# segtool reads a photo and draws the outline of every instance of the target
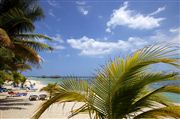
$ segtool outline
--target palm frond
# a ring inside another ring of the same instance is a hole
[[[47,45],[43,43],[38,42],[30,40],[20,40],[22,41],[16,40],[15,43],[20,43],[35,50],[36,51],[50,50],[53,50],[53,48],[48,45]]]
[[[40,34],[33,34],[27,33],[29,34],[22,33],[24,34],[18,34],[14,35],[17,37],[15,38],[28,39],[32,40],[33,38],[33,40],[46,39],[50,41],[54,40],[48,36]]]
[[[168,107],[165,107],[161,108],[148,111],[145,112],[140,114],[133,118],[136,119],[148,118],[152,118],[159,119],[160,117],[169,118],[171,117],[176,118],[180,118],[180,106],[172,106]]]
[[[40,8],[37,4],[37,3],[33,6],[31,6],[30,10],[27,10],[26,12],[26,16],[33,21],[40,20],[43,18],[44,18],[44,14],[42,8]]]
[[[39,118],[42,113],[51,105],[57,102],[61,103],[64,102],[69,102],[73,101],[78,102],[84,102],[84,105],[72,111],[70,117],[78,114],[84,112],[89,113],[90,116],[94,115],[94,118],[101,119],[109,118],[110,119],[126,118],[130,117],[131,118],[147,117],[151,117],[151,112],[147,111],[143,113],[139,114],[144,107],[145,108],[151,109],[150,111],[154,110],[153,114],[159,115],[153,117],[156,117],[168,115],[173,117],[177,117],[173,111],[168,111],[172,108],[177,109],[171,102],[161,95],[164,92],[176,93],[179,94],[180,88],[177,86],[165,86],[155,89],[148,88],[154,83],[169,80],[177,80],[179,75],[178,73],[171,73],[157,72],[152,73],[147,70],[153,64],[162,63],[172,65],[178,67],[180,62],[173,55],[177,56],[177,49],[172,48],[168,45],[158,45],[156,46],[152,45],[139,50],[132,55],[125,58],[117,58],[113,61],[111,61],[104,67],[98,73],[95,80],[94,80],[89,84],[85,81],[73,79],[74,80],[63,80],[60,84],[61,89],[53,98],[42,105],[38,111],[34,116],[35,118]],[[160,114],[156,114],[158,109],[164,113]],[[155,104],[160,104],[164,106],[162,109]]]
[[[143,107],[145,103],[151,101],[150,103],[154,103],[157,102],[164,105],[165,103],[165,105],[168,104],[166,105],[171,104],[166,102],[166,100],[162,100],[161,98],[162,96],[158,98],[160,99],[154,98],[153,94],[154,95],[157,95],[159,93],[166,92],[175,93],[179,94],[180,92],[180,87],[170,86],[164,86],[162,87],[161,87],[157,89],[147,93],[147,94],[144,95],[138,100],[133,103],[132,104],[130,108],[130,110],[136,110],[138,108],[140,109],[140,107]],[[156,106],[152,104],[153,108],[154,107]],[[135,107],[136,109],[134,109]]]
[[[3,13],[1,17],[0,16],[1,21],[1,25],[0,26],[5,29],[6,29],[7,32],[11,34],[17,33],[28,32],[32,32],[34,29],[35,28],[32,21],[26,17],[23,11],[17,8],[14,8],[10,9],[7,13]]]
[[[7,33],[4,29],[0,28],[0,42],[1,46],[9,46],[13,43],[11,43],[11,39],[9,37]]]
[[[28,70],[32,70],[31,66],[27,64],[15,64],[15,67],[17,67],[12,69],[16,69],[22,71]]]
[[[56,95],[43,104],[41,106],[37,111],[35,115],[31,118],[34,119],[38,119],[41,115],[47,108],[54,103],[59,102],[57,103],[70,102],[76,101],[81,102],[85,102],[88,88],[88,85],[86,81],[80,80],[63,80],[60,84],[60,89],[58,93],[56,93]]]
[[[22,57],[23,58],[29,62],[34,64],[38,64],[40,62],[40,58],[36,52],[31,48],[24,45],[20,43],[14,43],[14,47],[16,48],[13,48],[13,52],[18,56]]]

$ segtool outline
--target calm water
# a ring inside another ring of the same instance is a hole
[[[49,83],[59,83],[64,79],[60,78],[42,78],[32,77],[28,77],[28,79],[32,80],[39,81],[43,84],[47,85]],[[161,86],[169,84],[174,85],[180,85],[180,81],[165,81],[161,83],[157,83],[150,86],[153,88],[157,88]],[[168,98],[174,102],[179,103],[180,103],[180,94],[168,93],[164,93],[164,95],[168,97]]]

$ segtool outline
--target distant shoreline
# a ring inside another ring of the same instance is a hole
[[[94,79],[96,77],[94,76],[58,76],[60,75],[48,76],[43,75],[41,76],[25,76],[28,77],[43,78],[63,78],[61,79],[73,78],[86,79]]]

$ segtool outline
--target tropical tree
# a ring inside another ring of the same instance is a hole
[[[180,94],[180,87],[175,85],[164,85],[157,88],[150,87],[155,83],[159,83],[163,81],[172,81],[179,80],[178,73],[174,72],[155,72],[150,71],[150,66],[159,63],[167,64],[172,66],[179,67],[178,63],[178,59],[175,58],[177,49],[170,46],[160,44],[162,45],[155,45],[149,46],[137,51],[133,54],[124,58],[117,58],[114,60],[109,62],[108,64],[98,71],[96,78],[90,84],[85,80],[65,80],[60,83],[61,90],[52,98],[40,106],[36,113],[32,118],[34,119],[38,119],[45,110],[53,104],[57,102],[59,103],[70,102],[84,102],[84,104],[80,107],[72,110],[70,117],[74,116],[80,113],[85,112],[89,113],[90,118],[101,119],[113,119],[132,118],[136,119],[143,118],[165,118],[169,117],[180,118],[180,106],[177,106],[161,94],[165,93],[163,92]]]
[[[59,92],[60,88],[58,84],[56,83],[50,83],[46,86],[44,87],[39,91],[47,91],[45,92],[49,93],[50,99],[57,93]]]
[[[13,79],[13,76],[10,74],[4,71],[1,71],[0,69],[0,88],[1,88],[5,81],[9,81]]]
[[[25,84],[26,79],[22,74],[15,72],[12,73],[13,77],[11,81],[13,81],[13,83],[14,87],[20,86],[18,85],[21,84],[21,88],[23,88],[24,82]]]
[[[40,62],[40,58],[37,52],[39,51],[46,50],[51,50],[53,49],[49,46],[43,43],[37,41],[41,38],[50,40],[52,39],[48,37],[41,34],[37,34],[33,33],[35,29],[34,22],[43,18],[44,18],[43,10],[42,9],[38,4],[38,0],[1,0],[0,3],[0,45],[9,49],[15,54],[16,58],[16,60],[18,59],[19,60],[23,63],[29,62],[34,64],[38,64]]]
[[[51,49],[53,48],[46,44],[37,41],[42,38],[50,40],[52,39],[42,34],[38,34],[34,33],[35,27],[34,23],[39,20],[40,20],[45,17],[42,9],[39,5],[37,0],[0,0],[0,60],[0,70],[1,72],[12,73],[12,75],[18,73],[20,73],[25,70],[30,69],[31,69],[31,66],[39,66],[40,60],[41,62],[41,58],[38,54],[39,51],[48,50],[53,50]]]

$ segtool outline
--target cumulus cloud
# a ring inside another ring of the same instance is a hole
[[[92,38],[90,38],[86,36],[84,36],[80,38],[75,39],[73,38],[67,40],[67,42],[71,47],[80,51],[79,55],[92,56],[101,56],[110,54],[114,52],[121,51],[122,53],[129,52],[133,52],[138,49],[143,48],[144,46],[156,43],[172,43],[179,44],[180,46],[180,32],[175,32],[176,30],[180,28],[175,28],[177,29],[170,30],[166,32],[160,31],[156,31],[153,35],[149,36],[139,37],[130,37],[126,40],[117,40],[113,42],[109,40],[100,40]],[[171,32],[172,31],[174,32]]]
[[[81,7],[78,7],[79,12],[83,15],[88,15],[89,11],[88,13],[88,9],[87,11],[84,7],[80,6]]]
[[[156,31],[154,35],[148,37],[146,38],[150,41],[164,43],[173,43],[178,45],[179,44],[180,46],[180,28],[170,28],[172,29],[168,29],[170,30],[165,32],[160,31]]]
[[[124,2],[123,6],[118,9],[114,10],[113,11],[113,12],[110,19],[107,23],[107,27],[106,31],[109,32],[111,32],[111,30],[118,26],[126,26],[133,29],[141,29],[139,30],[146,29],[152,29],[160,26],[161,21],[162,21],[166,18],[156,18],[152,15],[154,15],[164,10],[166,8],[160,8],[154,12],[148,15],[144,15],[133,10],[130,10],[128,7],[128,2]]]
[[[147,42],[142,39],[135,37],[130,37],[127,41],[119,40],[116,42],[107,42],[99,41],[95,39],[91,38],[86,37],[88,36],[83,36],[82,38],[76,39],[69,39],[68,38],[67,43],[69,43],[71,47],[76,49],[80,50],[80,55],[86,55],[90,56],[103,55],[109,54],[114,51],[117,50],[121,49],[122,50],[129,51],[127,50],[133,51],[142,46],[143,44],[144,46]]]
[[[158,8],[156,11],[155,11],[149,14],[149,16],[155,15],[165,10],[165,6],[163,7]]]
[[[77,4],[78,11],[83,15],[86,15],[84,16],[88,15],[89,11],[88,12],[87,7],[86,5],[85,7],[86,3],[85,1],[78,1],[74,2]]]

